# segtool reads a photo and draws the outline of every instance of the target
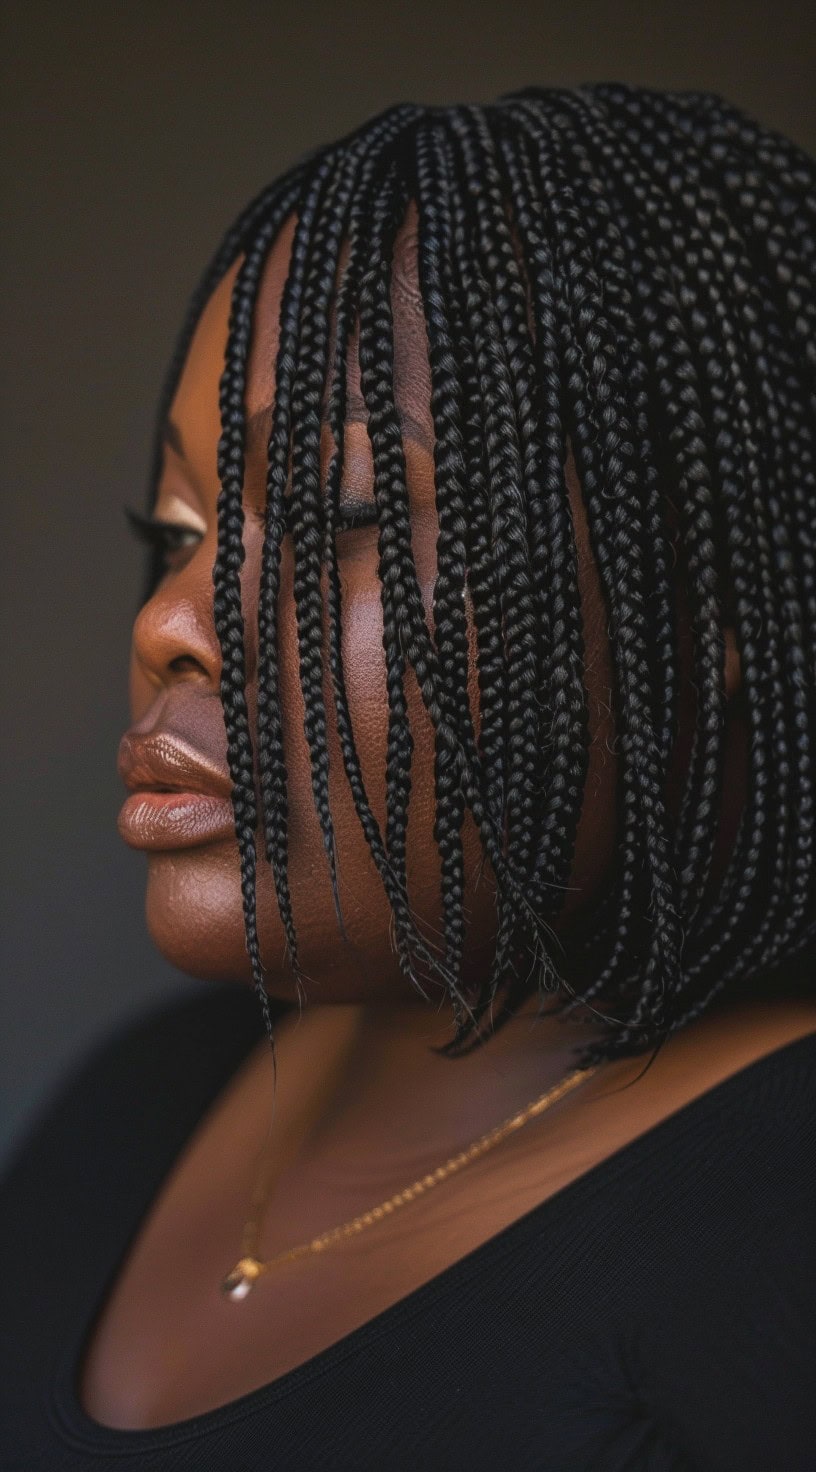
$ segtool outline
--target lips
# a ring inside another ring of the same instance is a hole
[[[192,746],[185,738],[165,727],[154,726],[147,734],[132,729],[121,739],[117,762],[119,774],[130,792],[120,811],[117,824],[120,835],[132,848],[158,851],[190,848],[235,837],[230,775],[221,765]]]

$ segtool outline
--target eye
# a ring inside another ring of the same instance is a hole
[[[346,533],[370,528],[377,526],[377,512],[375,503],[371,500],[353,496],[345,496],[340,500],[336,510],[335,531],[338,537]],[[297,525],[291,501],[291,497],[287,497],[285,508],[286,528],[293,535],[297,535]]]
[[[372,527],[377,525],[377,509],[372,500],[363,500],[357,496],[345,496],[339,503],[334,521],[334,531],[355,531],[362,527]],[[292,496],[287,496],[284,500],[284,518],[286,518],[286,530],[295,534],[296,528],[295,514],[292,504]]]
[[[157,554],[163,572],[179,570],[189,559],[190,549],[195,547],[202,541],[202,533],[187,525],[160,520],[126,507],[125,511],[131,531],[138,540],[149,547]]]
[[[377,513],[376,506],[373,501],[349,498],[340,502],[337,509],[336,527],[338,532],[352,531],[377,525]]]

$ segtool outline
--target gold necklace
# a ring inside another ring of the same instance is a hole
[[[269,1184],[263,1171],[253,1194],[250,1214],[244,1226],[241,1257],[222,1281],[221,1290],[231,1301],[241,1301],[249,1294],[258,1279],[275,1268],[303,1257],[322,1252],[341,1241],[358,1234],[424,1194],[488,1152],[558,1101],[597,1071],[596,1067],[575,1070],[516,1114],[482,1136],[438,1167],[380,1204],[310,1240],[302,1242],[266,1260],[260,1260],[258,1253],[262,1216],[269,1193]]]

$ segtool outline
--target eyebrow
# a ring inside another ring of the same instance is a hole
[[[248,417],[246,424],[246,444],[250,448],[267,445],[272,426],[273,404],[269,403]],[[397,418],[405,438],[410,439],[428,454],[433,454],[434,439],[425,426],[411,414],[396,406]],[[361,396],[352,391],[348,396],[344,418],[344,424],[355,423],[368,424],[369,414],[367,407]],[[183,438],[178,423],[169,418],[165,422],[162,438],[164,443],[168,446],[182,459],[187,459]],[[320,417],[321,426],[330,423],[327,405],[323,405]]]

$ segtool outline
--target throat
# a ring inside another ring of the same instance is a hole
[[[316,1009],[302,1018],[291,1040],[300,1060],[281,1044],[278,1056],[281,1089],[288,1071],[308,1069],[315,1087],[298,1154],[301,1167],[318,1169],[324,1179],[353,1182],[374,1192],[394,1181],[394,1175],[419,1174],[501,1124],[575,1069],[579,1048],[589,1041],[586,1031],[551,1018],[538,1017],[533,1006],[519,1012],[492,1040],[460,1058],[440,1054],[440,1049],[453,1035],[445,1017],[421,1007],[359,1007]]]

